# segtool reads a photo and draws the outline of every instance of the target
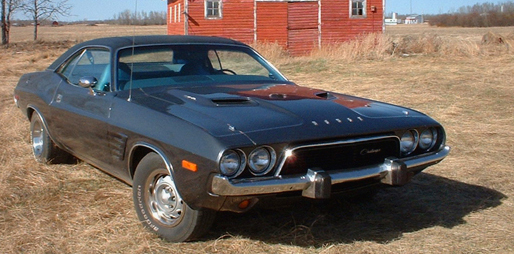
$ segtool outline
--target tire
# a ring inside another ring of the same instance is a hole
[[[214,220],[215,212],[207,209],[203,210],[196,210],[189,207],[181,197],[176,187],[172,176],[168,171],[163,159],[158,155],[154,153],[150,153],[141,160],[136,169],[133,185],[133,198],[136,211],[139,219],[146,228],[155,233],[165,240],[172,242],[180,242],[194,240],[206,233]]]
[[[65,163],[69,161],[72,157],[70,154],[57,147],[51,139],[45,126],[41,116],[37,113],[33,113],[31,117],[30,129],[31,139],[32,148],[34,156],[37,161],[41,163],[52,164]]]

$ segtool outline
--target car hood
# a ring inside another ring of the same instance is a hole
[[[392,130],[415,124],[420,125],[419,118],[429,118],[417,111],[384,103],[336,93],[289,84],[252,85],[224,85],[201,87],[148,89],[144,90],[147,100],[146,104],[196,125],[216,136],[231,135],[235,133],[241,133],[247,135],[252,141],[269,139],[270,134],[276,140],[304,139],[354,135],[358,133],[372,133],[388,129]],[[403,118],[402,122],[397,120]]]

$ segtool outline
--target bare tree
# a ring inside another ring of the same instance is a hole
[[[40,21],[48,19],[55,18],[58,16],[67,16],[70,14],[71,6],[67,4],[68,0],[24,0],[24,4],[21,5],[21,9],[28,15],[32,18],[33,23],[34,27],[34,40],[37,40],[38,36],[38,26]]]
[[[163,12],[152,11],[148,13],[144,11],[138,12],[139,13],[134,13],[129,10],[126,10],[114,16],[113,22],[120,25],[161,25],[166,24],[166,18],[167,14],[165,11]]]
[[[20,0],[1,0],[1,21],[2,44],[4,45],[9,43],[10,34],[11,20],[13,14],[15,10],[19,8],[20,4]]]
[[[6,0],[2,0],[1,5],[1,15],[2,41],[2,45],[8,44],[6,34],[7,36],[6,18]]]

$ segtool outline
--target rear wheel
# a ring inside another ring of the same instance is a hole
[[[41,117],[38,113],[34,113],[31,118],[30,130],[31,134],[31,141],[33,153],[35,158],[38,162],[50,164],[54,164],[68,162],[72,156],[66,152],[56,146],[54,142],[51,139]]]
[[[146,228],[168,241],[175,242],[189,241],[199,237],[208,231],[214,219],[215,212],[211,210],[196,210],[189,207],[181,197],[175,185],[173,177],[169,172],[165,164],[160,156],[154,153],[150,153],[143,158],[136,169],[133,186],[133,196],[135,208],[138,216],[140,220]]]

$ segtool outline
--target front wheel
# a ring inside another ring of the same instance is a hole
[[[150,153],[143,158],[136,169],[133,186],[133,196],[135,208],[139,219],[146,228],[168,241],[175,242],[189,241],[197,238],[207,232],[214,219],[215,212],[211,210],[196,210],[189,207],[181,197],[175,185],[173,177],[169,172],[165,164],[160,156],[154,153]]]

